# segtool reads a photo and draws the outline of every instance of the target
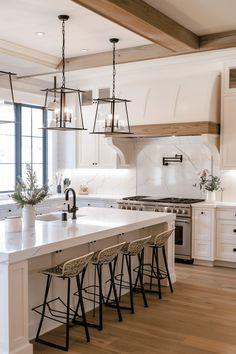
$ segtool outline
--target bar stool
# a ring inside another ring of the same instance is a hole
[[[78,313],[79,308],[76,308],[76,313],[70,306],[70,298],[71,278],[76,278],[77,287],[80,300],[82,319],[82,321],[85,331],[87,342],[89,342],[90,338],[87,325],[82,293],[80,278],[80,274],[82,273],[84,278],[87,265],[92,258],[95,252],[91,252],[87,254],[74,259],[69,260],[49,269],[43,271],[43,274],[47,275],[47,280],[43,304],[36,306],[32,310],[41,315],[40,321],[36,336],[35,341],[61,350],[68,351],[69,345],[69,333],[70,321],[77,322],[74,319],[74,315]],[[66,325],[66,335],[65,346],[60,345],[40,338],[40,334],[44,319],[44,318],[48,318],[55,321]],[[52,277],[60,278],[64,280],[67,279],[67,298],[66,303],[62,301],[60,297],[48,301],[48,296],[51,283]],[[66,309],[66,311],[55,310],[50,305],[56,302]],[[46,313],[46,309],[48,309],[47,314]]]
[[[149,236],[144,238],[138,239],[125,244],[121,250],[122,256],[121,273],[115,276],[115,279],[119,281],[119,301],[121,301],[121,292],[122,288],[129,289],[130,302],[129,306],[120,306],[121,309],[130,310],[133,315],[134,313],[134,298],[133,293],[132,270],[132,257],[137,257],[139,265],[138,266],[138,273],[137,277],[140,283],[140,289],[143,297],[144,307],[148,307],[143,283],[142,268],[143,263],[144,247],[147,242],[152,238]],[[125,264],[128,274],[128,282],[123,280],[124,272],[124,268]],[[109,303],[111,292],[111,286],[108,294],[107,301],[107,306],[114,306],[112,302]]]
[[[167,259],[166,257],[165,246],[169,238],[172,234],[176,228],[173,228],[166,231],[160,233],[154,236],[151,236],[150,240],[147,242],[147,246],[152,248],[152,264],[143,264],[143,268],[142,270],[144,275],[150,278],[149,289],[144,289],[148,292],[154,292],[158,294],[160,299],[162,299],[161,284],[161,280],[166,279],[167,277],[169,284],[170,290],[173,294],[173,288],[169,272]],[[165,269],[160,269],[159,262],[159,249],[161,249],[163,257]],[[153,278],[157,279],[158,290],[152,290]],[[136,285],[137,283],[137,277],[136,279]]]
[[[94,284],[83,288],[86,294],[93,295],[93,299],[89,298],[85,299],[94,302],[94,317],[95,315],[95,309],[96,303],[99,304],[99,318],[98,323],[91,323],[87,322],[87,325],[91,327],[97,328],[102,331],[103,327],[103,304],[105,304],[105,297],[103,294],[102,286],[103,282],[103,266],[108,264],[111,283],[111,287],[113,291],[117,310],[118,317],[119,321],[122,321],[122,317],[119,305],[114,279],[115,270],[118,256],[122,248],[125,244],[125,242],[120,243],[95,252],[90,262],[94,265],[95,269],[94,274]],[[98,285],[96,285],[96,272],[98,275]],[[74,295],[78,295],[77,291]],[[98,293],[95,291],[98,290]]]

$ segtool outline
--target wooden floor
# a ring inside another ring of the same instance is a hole
[[[136,311],[134,315],[123,311],[123,322],[118,322],[114,310],[110,308],[105,308],[105,328],[101,332],[95,329],[90,329],[91,343],[86,343],[82,326],[71,328],[70,336],[71,340],[69,354],[99,354],[118,353],[153,354],[236,354],[236,269],[232,269],[216,267],[212,268],[199,266],[177,264],[177,282],[174,287],[174,294],[169,293],[168,288],[164,288],[163,300],[158,300],[154,294],[148,294],[149,308],[143,308],[140,294],[135,297]],[[62,351],[34,343],[34,353],[41,354],[62,353]],[[53,331],[50,336],[57,342],[61,341],[63,330],[60,328]]]

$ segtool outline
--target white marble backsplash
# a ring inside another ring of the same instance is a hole
[[[136,143],[136,168],[126,169],[72,169],[63,171],[63,177],[69,177],[71,180],[71,184],[78,194],[80,184],[86,184],[90,194],[97,194],[124,195],[128,196],[137,195],[147,195],[161,197],[174,197],[201,198],[205,199],[205,194],[199,188],[199,182],[198,173],[204,169],[207,169],[216,175],[221,176],[221,184],[223,191],[217,192],[217,201],[236,202],[236,171],[220,171],[219,162],[219,153],[215,147],[209,147],[201,137],[171,137],[168,138],[139,139]],[[176,154],[183,154],[183,163],[172,163],[168,166],[162,166],[162,157],[171,157]]]
[[[125,195],[136,195],[136,173],[135,169],[73,169],[68,172],[70,179],[71,177],[71,185],[76,191],[78,193],[80,184],[85,184],[88,186],[88,190],[90,194],[96,194]],[[68,173],[65,170],[64,174]]]
[[[204,198],[204,194],[200,191],[198,173],[204,169],[211,171],[212,161],[212,152],[207,146],[202,143],[201,139],[194,137],[171,137],[169,138],[149,139],[144,141],[140,140],[137,145],[137,193],[141,195],[150,195],[160,197],[175,197],[198,198]],[[183,155],[183,162],[172,162],[167,166],[163,166],[162,161],[163,157],[174,157],[176,154]]]

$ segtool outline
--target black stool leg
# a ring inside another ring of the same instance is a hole
[[[68,351],[69,345],[69,329],[70,313],[70,290],[71,280],[68,276],[68,280],[67,297],[67,309],[66,326],[66,351]]]
[[[122,256],[121,271],[120,283],[119,288],[119,301],[121,301],[121,294],[122,288],[123,276],[124,262],[124,253]]]
[[[76,320],[76,317],[78,313],[81,299],[83,298],[79,296],[78,298],[78,302],[76,307],[74,316],[73,317],[73,322],[77,321]],[[79,279],[80,285],[82,290],[83,286],[83,283],[86,270],[87,267],[83,269],[82,274],[81,280],[80,282],[80,278]],[[76,280],[77,284],[78,293],[79,293],[78,282],[77,278]],[[78,274],[76,278],[78,277],[80,277],[80,274],[79,276]]]
[[[42,313],[39,325],[36,336],[36,339],[34,340],[38,341],[39,339],[40,333],[42,326],[45,314],[46,308],[47,299],[50,287],[52,277],[53,276],[49,275],[47,276],[47,280],[45,292],[43,306]]]
[[[107,297],[106,298],[106,305],[109,305],[109,302],[113,287],[112,286],[111,278],[115,278],[115,271],[117,260],[117,256],[114,260],[113,273],[112,277],[111,276],[110,281],[110,285]],[[120,295],[119,297],[119,302],[120,300]]]
[[[99,324],[98,329],[101,330],[103,329],[103,301],[102,284],[102,265],[97,264],[99,265],[96,266],[97,268],[99,283]]]
[[[114,265],[112,270],[112,265],[110,261],[109,266],[111,280],[111,283],[113,290],[116,306],[118,315],[119,321],[122,321],[122,317],[120,309],[119,302],[116,290],[116,288],[114,280],[115,269],[116,263],[116,258],[114,261]]]
[[[167,275],[169,283],[169,286],[172,293],[173,293],[173,288],[169,272],[167,260],[166,255],[165,248],[164,246],[162,247],[163,257],[164,261]]]
[[[133,295],[133,287],[132,282],[131,265],[131,256],[129,255],[125,255],[127,268],[128,272],[129,279],[130,295],[130,303],[131,313],[134,314],[134,310]]]
[[[78,304],[80,303],[81,305],[81,310],[83,321],[83,323],[85,330],[87,341],[88,342],[90,342],[90,337],[89,333],[88,328],[86,317],[84,305],[82,293],[82,285],[81,285],[83,280],[82,279],[80,283],[80,281],[79,274],[76,278],[77,282],[77,286],[79,295],[79,299]],[[77,310],[78,312],[78,307]],[[83,278],[83,275],[82,276]]]
[[[157,271],[157,275],[158,287],[158,291],[159,299],[162,299],[161,288],[160,273],[159,264],[158,249],[156,246],[154,249],[155,254],[155,258]]]
[[[138,272],[140,283],[141,290],[143,298],[144,306],[147,307],[148,307],[147,301],[144,288],[143,281],[143,274],[142,270],[143,266],[143,256],[144,254],[143,249],[141,253],[142,254],[138,254],[139,266],[139,272]]]
[[[150,283],[150,287],[148,288],[152,289],[152,284],[154,269],[154,254],[155,252],[153,247],[152,249],[152,259],[151,268]]]

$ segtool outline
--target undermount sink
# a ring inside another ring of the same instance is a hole
[[[54,213],[50,213],[48,214],[38,215],[36,219],[36,220],[45,221],[56,221],[61,219],[61,215],[59,214]]]

